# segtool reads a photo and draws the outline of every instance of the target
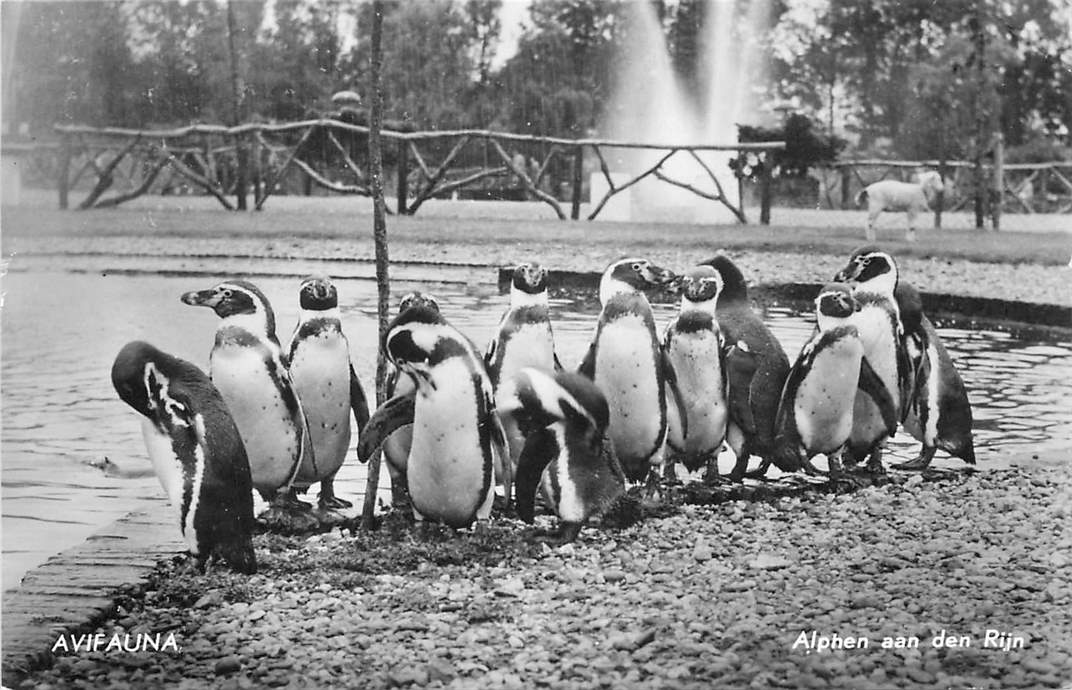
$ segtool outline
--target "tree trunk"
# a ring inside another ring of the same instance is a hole
[[[228,0],[227,8],[228,45],[230,62],[232,95],[232,126],[242,125],[243,107],[243,87],[238,64],[238,57],[235,39],[235,20],[232,2]],[[248,185],[248,152],[245,136],[237,135],[234,139],[236,147],[237,167],[237,177],[235,189],[237,210],[247,210],[246,190]]]
[[[381,133],[383,112],[382,63],[382,29],[384,6],[383,0],[374,0],[371,44],[371,67],[372,99],[370,117],[369,148],[371,185],[374,204],[373,229],[378,296],[377,307],[379,330],[378,342],[382,343],[386,334],[389,314],[390,288],[388,272],[389,264],[385,203],[383,189],[383,166]],[[362,529],[369,530],[374,527],[374,514],[380,474],[381,453],[377,453],[370,459],[361,522]],[[386,397],[387,363],[385,353],[382,349],[378,352],[376,378],[376,405],[382,404]]]
[[[985,52],[986,40],[982,17],[981,3],[976,5],[976,10],[970,21],[973,45],[973,57],[976,69],[976,86],[973,103],[975,125],[973,155],[974,171],[974,199],[975,225],[977,229],[983,229],[985,224],[987,188],[983,166],[985,148],[988,137],[986,131],[985,94]]]

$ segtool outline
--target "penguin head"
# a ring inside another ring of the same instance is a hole
[[[672,271],[659,267],[646,259],[638,258],[626,258],[614,262],[604,271],[600,283],[600,301],[605,304],[613,295],[642,291],[671,283],[677,277]]]
[[[816,307],[817,321],[820,330],[826,330],[826,327],[849,317],[859,309],[850,287],[843,283],[832,283],[823,287],[815,300]]]
[[[161,353],[157,348],[143,341],[134,341],[124,346],[115,358],[111,372],[113,386],[121,399],[142,415],[151,416],[148,391],[145,383],[146,365],[150,362],[156,360]]]
[[[514,416],[523,434],[527,435],[538,429],[558,422],[584,430],[590,444],[599,445],[609,425],[610,416],[609,407],[605,397],[596,384],[581,374],[564,371],[555,373],[528,366],[503,383],[496,393],[496,406],[499,413]]]
[[[406,294],[401,299],[399,305],[399,314],[413,307],[421,306],[436,313],[440,311],[439,305],[434,296],[415,291]]]
[[[439,311],[436,302],[413,299],[405,307],[389,324],[383,342],[383,349],[388,359],[395,367],[411,376],[420,391],[425,394],[436,388],[431,373],[432,369],[442,361],[451,357],[471,355],[470,345],[464,337],[448,324]]]
[[[511,281],[510,298],[511,306],[515,308],[530,305],[547,305],[548,270],[536,263],[521,263],[515,267]]]
[[[151,419],[159,419],[161,415],[171,416],[171,425],[186,423],[188,415],[185,404],[180,400],[173,397],[174,393],[168,390],[172,378],[190,378],[188,372],[194,366],[161,351],[150,344],[142,341],[133,341],[124,346],[117,355],[111,371],[112,382],[120,398],[138,412]]]
[[[184,293],[181,297],[182,302],[189,305],[210,307],[221,319],[232,319],[237,318],[255,323],[257,328],[274,338],[275,334],[275,322],[274,313],[266,296],[253,284],[245,280],[235,279],[222,282],[209,289]]]
[[[329,277],[323,275],[315,274],[304,279],[301,284],[299,296],[300,306],[302,310],[322,311],[336,308],[338,304],[338,297],[337,290]]]
[[[747,304],[748,300],[747,287],[743,274],[733,261],[720,250],[716,255],[700,264],[712,267],[720,276],[722,280],[722,288],[717,300],[719,305],[723,305],[736,302]]]
[[[898,271],[896,263],[891,255],[872,245],[867,245],[856,250],[852,253],[846,266],[834,276],[834,281],[864,286],[868,291],[892,295],[897,286],[898,278]]]
[[[712,312],[723,286],[721,274],[709,265],[702,265],[693,268],[677,278],[677,288],[682,294],[682,308],[710,307]]]

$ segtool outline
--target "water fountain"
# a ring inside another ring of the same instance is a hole
[[[758,35],[769,19],[769,0],[749,3],[743,18],[735,0],[707,0],[701,36],[700,93],[688,93],[673,68],[664,33],[651,2],[625,2],[628,38],[618,56],[618,77],[601,134],[608,138],[632,142],[686,144],[731,144],[737,141],[736,123],[756,119],[756,86],[764,83],[764,62]],[[611,200],[599,218],[615,220],[673,220],[689,222],[733,223],[737,220],[725,206],[651,176]],[[655,164],[666,151],[613,149],[607,161],[616,182],[629,180]],[[678,152],[662,166],[666,176],[710,193],[718,193],[703,166],[685,152]],[[738,184],[728,166],[731,152],[709,151],[698,153],[706,166],[713,171],[729,201],[739,207]],[[592,199],[600,198],[607,188],[601,173],[592,178]]]

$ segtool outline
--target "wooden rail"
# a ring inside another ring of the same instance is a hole
[[[272,195],[283,190],[295,170],[300,173],[305,194],[315,185],[335,193],[369,195],[368,167],[362,164],[369,127],[328,117],[286,123],[248,123],[235,127],[202,124],[170,129],[152,130],[76,125],[56,125],[61,138],[56,165],[60,208],[67,208],[69,194],[87,173],[95,173],[98,179],[79,209],[113,206],[145,193],[195,189],[218,199],[225,208],[234,209],[227,196],[237,193],[237,179],[250,179],[258,211]],[[586,154],[592,152],[608,187],[601,199],[592,199],[588,220],[595,219],[611,198],[648,177],[691,191],[697,197],[725,205],[741,223],[747,220],[740,202],[730,199],[715,173],[697,156],[700,151],[764,152],[784,148],[784,142],[701,144],[686,142],[635,142],[593,138],[575,139],[506,133],[482,129],[411,132],[384,129],[382,138],[394,142],[392,168],[396,178],[397,213],[413,215],[428,200],[468,191],[511,189],[521,197],[539,200],[549,205],[560,219],[580,218]],[[654,165],[633,173],[629,180],[614,182],[603,151],[616,148],[665,152]],[[673,156],[690,156],[706,173],[707,185],[674,179],[665,166]],[[238,175],[240,149],[250,151],[249,176]],[[769,220],[769,186],[761,214],[761,223]],[[568,185],[568,213],[561,200]],[[519,157],[521,149],[537,154]],[[104,194],[119,188],[110,198]]]
[[[940,171],[948,183],[941,204],[945,211],[961,210],[973,200],[975,192],[971,174],[975,164],[967,161],[855,159],[838,162],[827,168],[815,170],[812,176],[820,181],[819,202],[830,208],[855,209],[854,199],[859,190],[874,182],[885,179],[907,180],[917,172],[928,169]],[[1032,213],[1047,212],[1072,213],[1072,162],[1061,162],[1000,164],[987,162],[983,166],[985,179],[989,180],[988,203],[998,210]]]

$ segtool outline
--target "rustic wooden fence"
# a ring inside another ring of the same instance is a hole
[[[79,126],[57,126],[61,139],[54,152],[60,208],[68,208],[70,192],[88,178],[89,194],[78,204],[79,210],[114,206],[147,193],[205,193],[213,196],[227,209],[237,208],[229,197],[245,198],[237,180],[248,179],[255,209],[261,209],[273,194],[284,193],[300,184],[308,194],[312,185],[340,194],[370,195],[367,161],[367,127],[326,118],[279,124],[252,123],[230,128],[207,124],[168,130],[141,130]],[[735,200],[700,154],[707,151],[764,152],[784,148],[784,142],[717,144],[625,142],[600,139],[568,139],[511,134],[481,130],[406,132],[386,130],[381,134],[391,147],[384,155],[396,182],[397,213],[413,215],[428,200],[476,190],[488,193],[508,190],[521,197],[540,200],[550,206],[560,219],[579,219],[588,152],[595,158],[588,168],[597,169],[606,182],[606,193],[592,200],[587,219],[594,220],[612,198],[650,176],[727,207],[742,224],[747,219],[739,200]],[[612,174],[605,151],[613,148],[658,151],[655,162],[625,178]],[[689,157],[706,175],[705,184],[674,178],[667,163],[675,156]],[[760,216],[761,222],[769,222],[769,179]],[[248,161],[247,176],[238,175],[242,160]],[[291,179],[297,170],[301,183]]]
[[[812,174],[819,182],[819,203],[827,208],[855,209],[855,195],[870,183],[885,179],[909,180],[921,170],[938,170],[949,183],[944,191],[942,208],[947,211],[960,211],[974,200],[974,163],[962,161],[916,161],[860,159],[839,162],[830,167],[815,169]],[[1072,162],[1052,162],[1048,163],[1002,164],[987,163],[983,167],[990,197],[989,203],[994,204],[1000,199],[1000,208],[1006,212],[1037,213],[1072,213]]]

